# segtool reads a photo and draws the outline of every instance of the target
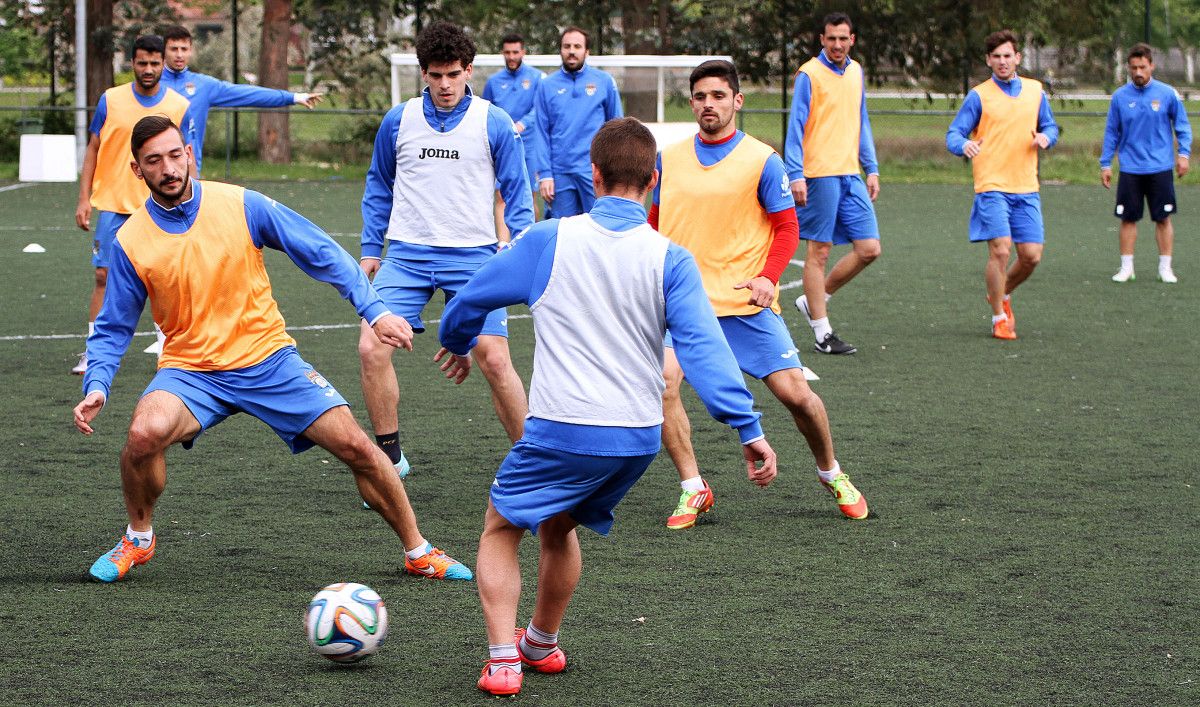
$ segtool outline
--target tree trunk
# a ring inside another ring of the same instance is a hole
[[[259,69],[259,84],[266,87],[288,89],[288,52],[291,24],[292,0],[264,0]],[[258,114],[258,131],[259,159],[271,164],[286,164],[291,162],[288,112],[263,112]]]
[[[114,81],[113,62],[113,38],[114,34],[113,19],[113,0],[87,0],[86,7],[87,15],[86,22],[87,42],[86,63],[87,80],[86,93],[87,106],[95,106],[105,90],[113,86]]]
[[[667,0],[620,0],[622,38],[626,54],[658,54],[659,47],[656,42],[657,4]],[[645,122],[657,121],[657,84],[658,68],[626,68],[622,92],[625,114],[636,117]]]

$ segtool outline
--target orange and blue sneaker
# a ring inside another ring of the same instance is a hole
[[[492,662],[490,659],[484,666],[476,687],[495,696],[506,696],[518,694],[522,688],[523,674],[506,663],[498,663],[495,671],[491,670]]]
[[[107,552],[94,562],[89,571],[91,578],[101,582],[110,583],[122,579],[133,566],[145,564],[154,556],[156,545],[156,536],[152,536],[149,542],[123,535],[111,551]]]
[[[865,498],[851,482],[847,474],[841,472],[829,483],[818,477],[821,483],[835,498],[841,511],[846,517],[857,520],[867,518],[869,511]]]
[[[666,525],[669,529],[676,530],[687,529],[695,526],[698,514],[708,512],[715,504],[715,497],[710,487],[704,481],[704,488],[697,492],[686,491],[682,492],[677,505],[673,513],[668,519]]]
[[[1008,320],[1009,324],[1015,335],[1016,323],[1012,308],[1010,299],[1004,299],[1002,302],[1002,308]]]
[[[401,450],[400,459],[394,465],[397,471],[397,475],[401,480],[405,479],[411,470],[411,465]],[[366,501],[362,501],[362,506],[363,510],[372,510],[370,506]]]
[[[460,562],[450,557],[439,549],[427,543],[425,554],[415,560],[405,557],[405,569],[408,573],[419,576],[434,579],[471,580],[473,575],[470,569]]]
[[[522,640],[528,641],[528,645],[534,648],[550,649],[550,646],[543,646],[525,637],[527,629],[516,629],[514,640],[522,663],[537,672],[550,674],[561,673],[565,669],[567,660],[564,652],[556,644],[550,653],[540,660],[535,660],[527,657],[521,648]]]

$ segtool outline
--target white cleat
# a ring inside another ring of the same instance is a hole
[[[71,369],[71,373],[75,375],[82,375],[87,371],[88,360],[86,352],[79,354],[79,359],[76,365]]]
[[[1113,282],[1123,283],[1136,280],[1134,271],[1122,268],[1111,278]]]
[[[1173,272],[1173,270],[1168,268],[1169,269],[1159,269],[1158,278],[1161,282],[1168,284],[1175,284],[1179,281]]]
[[[809,326],[811,327],[813,323],[808,305],[807,295],[802,295],[795,300],[795,306],[804,316]]]

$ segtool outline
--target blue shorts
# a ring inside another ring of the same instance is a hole
[[[613,524],[613,510],[655,458],[656,454],[632,456],[603,456],[583,455],[546,447],[522,439],[517,442],[501,464],[491,488],[490,498],[497,511],[513,525],[536,532],[541,523],[565,511],[578,523],[606,536]]]
[[[719,324],[741,370],[746,374],[760,380],[780,370],[803,367],[798,350],[782,317],[768,308],[753,315],[717,317]],[[669,331],[664,340],[664,345],[673,349],[673,343]]]
[[[295,347],[287,346],[272,354],[262,362],[245,368],[229,371],[193,371],[176,368],[164,368],[159,370],[142,395],[161,389],[180,398],[200,424],[200,434],[236,413],[245,412],[266,423],[297,454],[315,445],[302,434],[328,409],[349,404],[326,379],[301,358]],[[185,448],[191,448],[196,438],[183,443]]]
[[[796,206],[801,239],[837,245],[848,244],[856,240],[879,238],[879,231],[874,208],[861,175],[807,178],[807,206]]]
[[[108,268],[110,263],[112,244],[118,231],[129,218],[131,214],[122,214],[105,211],[99,211],[94,234],[92,253],[92,263],[94,267]]]
[[[1044,243],[1044,230],[1039,193],[1017,194],[992,191],[976,194],[969,222],[969,241],[974,242],[987,241],[1004,237],[1011,237],[1014,243]]]
[[[421,317],[421,312],[431,299],[436,290],[442,289],[446,303],[450,301],[478,269],[479,265],[407,259],[389,256],[384,258],[371,283],[391,312],[406,319],[415,332],[424,332],[426,327]],[[506,309],[502,308],[489,313],[482,330],[481,335],[508,336]]]
[[[554,176],[555,197],[551,205],[554,218],[563,218],[589,212],[595,202],[594,185],[590,174],[586,175],[567,174]]]

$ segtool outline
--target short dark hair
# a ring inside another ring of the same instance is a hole
[[[180,40],[187,39],[190,43],[193,39],[193,36],[187,28],[181,25],[175,25],[167,27],[164,31],[162,35],[164,42],[172,40]]]
[[[821,27],[821,34],[824,34],[825,27],[829,26],[848,25],[851,33],[854,33],[854,26],[850,17],[845,12],[833,12],[826,15],[823,19]]]
[[[723,79],[727,82],[734,93],[740,92],[740,86],[737,71],[733,63],[725,60],[710,60],[700,64],[691,73],[689,79],[689,90],[694,90],[695,84],[702,79],[712,77]]]
[[[525,47],[525,41],[522,35],[518,33],[513,32],[505,35],[501,38],[501,46],[512,43],[518,43]]]
[[[464,69],[472,64],[476,54],[476,45],[460,26],[446,21],[437,21],[422,31],[416,42],[416,52],[419,66],[422,71],[427,70],[430,64],[447,64],[459,61]]]
[[[136,160],[140,149],[151,139],[169,130],[173,129],[179,134],[181,139],[186,144],[182,131],[170,118],[162,114],[157,114],[142,118],[135,125],[132,131],[130,145],[133,156]]]
[[[1145,43],[1138,43],[1132,46],[1127,57],[1127,61],[1137,58],[1145,58],[1148,62],[1153,63],[1153,54],[1152,47]]]
[[[610,190],[616,187],[624,187],[644,190],[653,179],[657,150],[655,139],[647,127],[632,116],[608,120],[596,134],[592,141],[590,149],[590,160],[598,169],[605,186]]]
[[[1019,47],[1017,37],[1011,30],[1003,29],[988,35],[985,41],[986,54],[989,55],[1005,43],[1012,43],[1015,52],[1019,51]]]
[[[580,33],[584,38],[584,48],[588,50],[590,41],[590,35],[582,28],[575,26],[569,26],[560,33],[559,45],[561,48],[561,44],[566,34],[574,32]]]
[[[157,35],[144,35],[137,37],[130,52],[130,60],[136,56],[136,52],[140,50],[152,53],[157,53],[165,56],[165,44],[163,38]]]

